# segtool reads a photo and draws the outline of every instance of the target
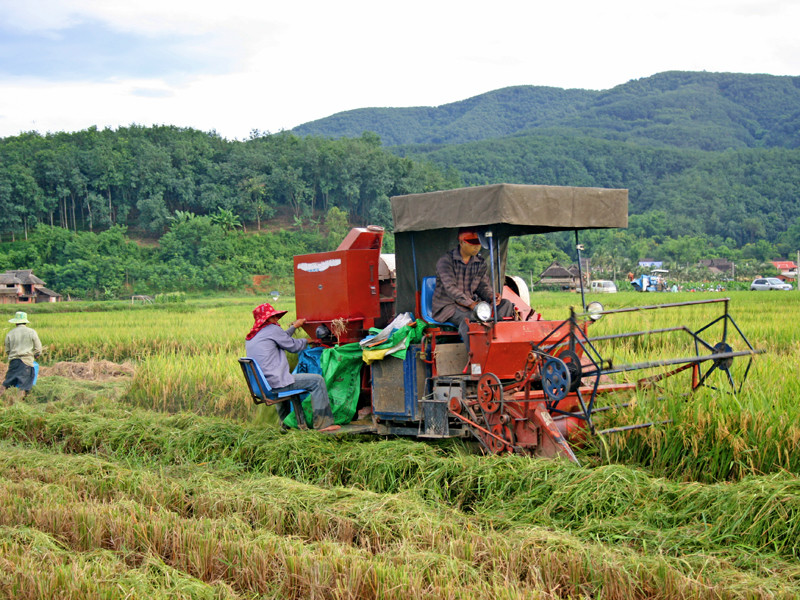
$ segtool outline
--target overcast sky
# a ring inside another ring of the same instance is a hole
[[[273,133],[341,111],[364,107],[438,106],[511,85],[536,85],[569,88],[605,89],[666,70],[679,70],[800,75],[800,0],[491,0],[406,0],[402,2],[306,0],[0,0],[0,138],[34,130],[43,133],[120,126],[166,124],[217,132],[228,139],[246,139],[253,130]]]

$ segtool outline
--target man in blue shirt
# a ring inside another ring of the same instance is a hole
[[[336,431],[341,427],[335,424],[324,379],[321,375],[309,373],[299,373],[292,375],[289,368],[286,352],[298,353],[307,346],[309,340],[292,338],[294,331],[305,323],[305,319],[297,319],[285,332],[277,323],[288,311],[277,311],[269,304],[265,303],[257,307],[253,312],[255,322],[253,327],[246,337],[246,355],[258,363],[269,385],[277,392],[301,389],[307,389],[311,395],[314,429],[324,432]],[[282,422],[290,412],[287,401],[274,405]]]

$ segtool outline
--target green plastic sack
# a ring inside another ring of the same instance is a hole
[[[361,349],[357,342],[323,350],[320,360],[320,369],[327,387],[335,424],[345,424],[351,422],[355,414],[361,387],[360,382],[361,365],[363,364]],[[302,405],[306,421],[310,425],[313,421],[311,398],[309,394],[303,401]],[[291,412],[284,421],[285,426],[296,428],[297,422],[295,414]]]

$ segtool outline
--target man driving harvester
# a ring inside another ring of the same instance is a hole
[[[481,244],[476,230],[469,228],[460,228],[458,235],[458,247],[444,254],[438,261],[436,267],[436,284],[432,302],[432,317],[440,322],[450,322],[456,326],[468,352],[470,350],[468,321],[475,318],[473,310],[481,300],[496,304],[497,319],[516,318],[513,303],[497,294],[493,299],[491,283],[488,276],[486,262],[479,254]]]

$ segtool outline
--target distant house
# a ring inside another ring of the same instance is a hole
[[[798,265],[792,261],[784,260],[771,261],[772,263],[781,273],[780,278],[784,280],[797,280],[798,274]]]
[[[43,302],[56,302],[61,300],[61,295],[45,287],[45,282],[33,275],[31,270],[10,270],[0,275],[0,304],[34,303]]]
[[[728,260],[723,258],[719,258],[715,259],[704,259],[699,261],[698,266],[707,268],[711,275],[722,275],[732,277],[734,272],[734,264]]]
[[[574,289],[579,287],[580,278],[578,266],[574,264],[569,267],[562,266],[558,261],[554,261],[549,267],[542,272],[539,279],[536,284],[537,286],[548,287],[559,287],[563,289]]]
[[[642,259],[638,261],[638,265],[643,268],[658,269],[662,268],[663,264],[663,261],[653,260],[655,259],[646,258],[648,259]]]

